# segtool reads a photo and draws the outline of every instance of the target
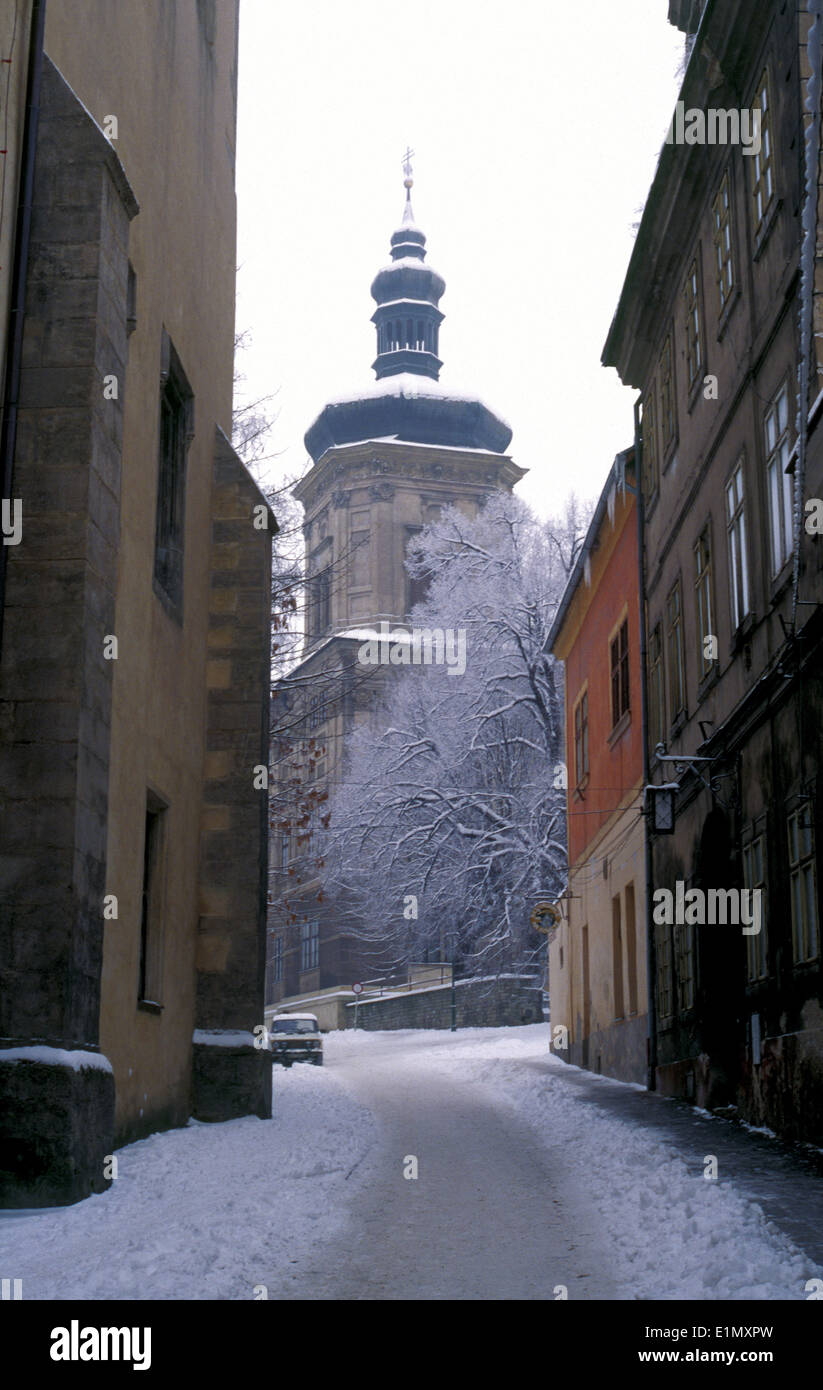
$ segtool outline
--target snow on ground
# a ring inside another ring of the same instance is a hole
[[[375,1122],[326,1069],[300,1064],[288,1069],[274,1067],[274,1116],[270,1121],[250,1117],[211,1126],[191,1121],[187,1127],[157,1134],[116,1151],[120,1174],[109,1190],[68,1208],[53,1208],[27,1214],[0,1212],[0,1257],[4,1276],[23,1279],[22,1299],[253,1299],[255,1285],[267,1284],[269,1299],[276,1298],[289,1281],[294,1257],[335,1234],[344,1225],[347,1199],[358,1180],[358,1166],[375,1138]]]
[[[23,1278],[23,1299],[252,1299],[262,1283],[272,1300],[289,1294],[295,1270],[312,1261],[322,1269],[325,1243],[344,1232],[351,1197],[397,1156],[384,1152],[378,1121],[348,1091],[345,1080],[376,1062],[395,1067],[411,1109],[429,1074],[454,1082],[464,1101],[471,1092],[479,1105],[514,1111],[530,1127],[584,1202],[598,1213],[603,1259],[625,1299],[804,1300],[806,1280],[823,1275],[729,1180],[705,1181],[701,1155],[678,1153],[675,1134],[629,1123],[590,1104],[591,1087],[621,1087],[621,1083],[586,1075],[586,1090],[574,1082],[571,1069],[549,1053],[546,1023],[511,1029],[330,1034],[325,1040],[325,1067],[274,1068],[275,1117],[268,1121],[248,1118],[218,1125],[196,1124],[152,1136],[118,1151],[119,1175],[109,1192],[70,1207],[27,1213],[0,1213],[0,1247],[3,1277]],[[506,1201],[506,1173],[501,1171],[499,1202]]]
[[[703,1178],[703,1165],[679,1157],[673,1145],[587,1104],[567,1074],[573,1070],[549,1052],[547,1023],[503,1030],[463,1030],[455,1035],[441,1032],[403,1032],[402,1039],[409,1049],[420,1049],[420,1065],[454,1077],[456,1083],[480,1087],[533,1126],[558,1160],[574,1167],[582,1191],[601,1215],[605,1248],[626,1299],[771,1300],[805,1299],[807,1279],[823,1277],[823,1272],[766,1219],[759,1205],[738,1194],[730,1183]],[[386,1038],[400,1039],[401,1035],[358,1032],[332,1036],[331,1057],[386,1044]],[[593,1086],[624,1086],[622,1082],[591,1076]],[[548,1070],[531,1065],[537,1058]]]

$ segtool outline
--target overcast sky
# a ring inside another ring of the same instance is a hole
[[[544,516],[560,505],[571,486],[586,498],[598,495],[615,454],[631,441],[633,396],[599,360],[632,249],[633,233],[674,108],[683,37],[667,23],[667,0],[418,0],[412,5],[364,0],[241,0],[237,187],[239,224],[237,329],[249,329],[252,343],[240,362],[251,395],[279,391],[275,447],[283,452],[278,467],[301,473],[307,460],[302,436],[328,399],[370,385],[376,348],[369,288],[377,269],[389,261],[389,236],[401,222],[404,200],[402,158],[407,142],[415,150],[413,212],[427,239],[427,259],[446,280],[440,343],[443,385],[478,394],[513,428],[512,457],[530,471],[517,490]]]

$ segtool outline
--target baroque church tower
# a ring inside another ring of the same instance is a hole
[[[511,488],[526,473],[507,454],[512,430],[480,400],[448,391],[439,384],[441,308],[446,282],[426,261],[426,236],[415,223],[411,201],[411,167],[406,157],[403,223],[390,237],[391,262],[378,272],[371,286],[376,334],[375,382],[358,394],[327,403],[304,437],[313,466],[294,491],[305,510],[304,531],[308,576],[304,650],[301,662],[275,694],[272,816],[267,1003],[349,986],[356,979],[373,977],[391,964],[348,935],[341,915],[323,893],[322,870],[313,859],[314,828],[328,809],[327,791],[341,775],[348,733],[362,720],[379,718],[374,701],[386,668],[357,666],[357,648],[382,622],[407,627],[411,610],[422,595],[403,564],[410,539],[450,504],[474,517],[492,491]]]

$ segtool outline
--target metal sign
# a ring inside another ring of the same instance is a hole
[[[352,985],[352,992],[356,995],[362,994],[363,989],[363,984],[357,982]]]
[[[562,916],[559,906],[552,903],[543,902],[536,905],[530,915],[530,924],[536,930],[548,935],[562,922]]]

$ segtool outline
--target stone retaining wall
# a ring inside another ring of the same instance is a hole
[[[531,976],[501,976],[457,981],[455,987],[457,1028],[515,1026],[542,1021],[541,989]],[[357,1027],[369,1030],[426,1029],[448,1029],[451,1025],[451,985],[444,985],[416,991],[370,998],[357,1004]],[[347,1027],[354,1027],[354,1003],[346,1005]]]

